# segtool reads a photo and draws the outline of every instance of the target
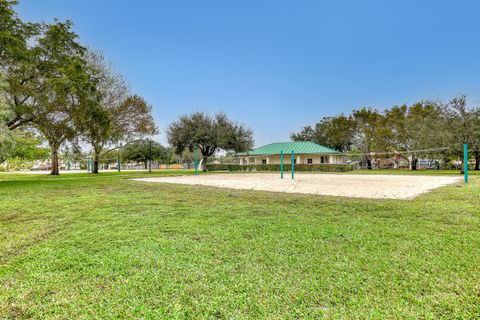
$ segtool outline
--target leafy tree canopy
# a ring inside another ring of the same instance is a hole
[[[239,152],[248,150],[253,147],[253,131],[240,124],[230,120],[225,113],[218,113],[212,116],[202,112],[197,112],[189,115],[184,115],[177,121],[170,124],[167,131],[168,141],[175,149],[178,154],[182,154],[184,150],[188,150],[192,152],[195,150],[199,150],[203,157],[203,170],[206,171],[206,164],[208,157],[212,156],[217,150],[234,151]]]
[[[147,139],[143,139],[129,144],[122,148],[121,152],[123,160],[128,160],[132,161],[141,162],[146,166],[149,160],[165,160],[167,153],[167,149],[157,142]]]
[[[84,113],[79,114],[79,121],[81,124],[81,134],[85,141],[89,143],[92,147],[94,152],[94,162],[93,173],[98,173],[98,161],[105,149],[121,142],[128,143],[142,138],[142,137],[156,133],[156,129],[153,117],[151,113],[151,108],[144,99],[136,95],[131,95],[127,85],[122,76],[115,72],[105,60],[102,54],[98,52],[87,52],[88,71],[95,82],[97,91],[92,93],[93,95],[91,99],[86,101],[87,103],[83,109]],[[96,103],[91,103],[91,101],[96,101]]]
[[[324,118],[313,127],[309,126],[303,127],[299,133],[294,133],[290,136],[293,141],[311,141],[334,149],[343,152],[348,151],[354,142],[355,127],[355,123],[351,116],[346,116],[342,114],[337,116]]]
[[[50,149],[45,147],[44,146],[44,141],[33,133],[28,131],[17,131],[10,141],[6,144],[0,145],[0,162],[3,162],[3,160],[14,158],[18,158],[29,161],[36,160],[42,160],[48,158],[50,154]]]

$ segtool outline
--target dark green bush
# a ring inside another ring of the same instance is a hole
[[[207,164],[207,171],[230,171],[234,172],[239,171],[269,171],[280,172],[280,164],[265,164],[249,165],[227,164]],[[295,167],[295,171],[325,172],[347,172],[353,170],[353,166],[346,164],[296,164]],[[289,164],[284,165],[284,171],[291,171],[291,165]]]

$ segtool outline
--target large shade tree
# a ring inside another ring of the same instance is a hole
[[[35,128],[43,134],[48,142],[51,149],[52,167],[52,174],[58,174],[58,150],[65,141],[78,135],[78,124],[76,120],[81,108],[88,104],[84,102],[92,96],[91,92],[96,90],[94,84],[86,72],[86,66],[83,57],[86,49],[79,44],[77,34],[72,31],[72,21],[63,22],[57,21],[51,24],[43,23],[25,23],[18,18],[13,8],[16,1],[0,1],[0,39],[1,71],[5,76],[7,87],[5,91],[5,98],[8,109],[8,115],[3,117],[2,126],[12,132],[21,128]]]
[[[29,37],[24,40],[29,44],[25,47],[22,55],[18,55],[16,59],[10,59],[5,68],[7,88],[5,96],[10,109],[10,115],[6,122],[7,129],[14,130],[23,127],[33,127],[43,133],[50,146],[52,153],[52,174],[58,174],[58,150],[65,141],[72,138],[76,135],[76,127],[74,114],[79,112],[80,107],[86,104],[82,102],[91,96],[90,92],[95,90],[91,80],[85,70],[85,62],[83,58],[85,50],[78,42],[76,33],[72,31],[72,25],[70,21],[63,22],[55,21],[55,23],[36,25],[35,33],[29,33]]]
[[[62,94],[58,90],[64,85],[72,86],[68,75],[73,75],[81,64],[81,59],[85,50],[77,41],[77,36],[71,29],[72,25],[71,21],[61,22],[57,21],[53,24],[43,24],[37,28],[37,33],[30,38],[25,40],[31,43],[25,50],[23,56],[7,65],[5,74],[8,87],[6,98],[13,111],[12,117],[8,120],[8,127],[12,130],[35,121],[37,117],[42,116],[51,111],[50,100],[59,99],[59,94],[65,95],[67,91],[62,89]]]
[[[439,107],[434,103],[417,103],[411,106],[404,105],[400,106],[394,106],[386,111],[386,126],[392,130],[390,137],[390,144],[395,150],[402,151],[408,151],[411,158],[411,169],[416,171],[418,160],[418,150],[434,149],[442,146],[445,137],[444,133],[445,122]]]
[[[92,99],[86,101],[86,105],[83,109],[84,113],[80,115],[78,121],[81,125],[82,138],[92,146],[93,154],[93,173],[98,173],[99,164],[99,160],[103,153],[107,152],[121,144],[127,144],[138,140],[147,135],[152,135],[156,133],[155,123],[151,112],[151,108],[142,97],[135,95],[131,95],[127,84],[121,75],[113,71],[111,65],[106,62],[102,54],[97,52],[89,52],[86,56],[89,66],[88,71],[93,79],[95,80],[96,90],[93,94]],[[93,104],[90,101],[95,99],[97,103]]]
[[[355,132],[355,145],[362,153],[366,160],[368,169],[372,170],[372,158],[375,152],[379,150],[386,150],[389,145],[389,139],[391,138],[392,132],[387,124],[386,117],[379,111],[373,109],[361,108],[363,109],[353,111],[352,115],[355,122],[356,131]]]
[[[51,175],[59,175],[59,160],[58,151],[65,141],[75,139],[79,133],[78,115],[84,114],[84,109],[88,106],[96,106],[96,99],[91,99],[96,90],[93,81],[86,71],[87,66],[83,58],[85,49],[77,43],[77,35],[71,30],[72,24],[68,21],[64,23],[58,22],[52,25],[48,25],[44,35],[39,39],[36,48],[39,52],[39,56],[35,60],[43,61],[48,58],[45,67],[50,69],[45,77],[40,77],[35,81],[38,85],[43,86],[43,90],[35,94],[34,98],[39,100],[37,108],[39,112],[32,121],[32,125],[42,132],[49,143],[51,150],[52,169]]]
[[[316,127],[307,126],[302,128],[300,132],[291,134],[291,139],[294,141],[311,141],[334,149],[342,152],[349,151],[354,142],[355,132],[355,122],[351,116],[346,116],[341,114],[336,116],[324,118],[314,125]]]
[[[0,75],[5,77],[5,86],[0,86],[0,151],[6,144],[1,141],[11,139],[13,131],[25,128],[34,128],[41,132],[48,142],[52,152],[52,174],[58,174],[58,150],[67,140],[78,140],[79,135],[92,145],[94,152],[94,172],[98,172],[98,159],[101,153],[107,146],[130,142],[156,132],[150,106],[141,97],[131,94],[122,78],[111,70],[104,61],[102,55],[88,54],[85,48],[79,44],[77,34],[72,31],[72,23],[56,21],[52,24],[42,23],[25,23],[19,19],[13,8],[17,1],[0,0]]]
[[[63,111],[59,109],[40,116],[35,120],[35,127],[43,134],[49,145],[51,152],[51,160],[52,166],[50,174],[55,175],[59,175],[59,150],[65,141],[74,139],[76,135],[76,130],[75,125],[68,111],[68,110]]]
[[[185,150],[193,151],[198,150],[201,154],[203,159],[202,164],[203,171],[207,171],[207,162],[208,158],[220,150],[240,152],[250,150],[253,146],[253,131],[240,124],[229,119],[225,113],[218,113],[212,116],[202,112],[198,112],[188,115],[184,115],[177,121],[170,124],[167,131],[168,142],[175,148],[177,154],[181,154]]]
[[[474,132],[472,138],[472,143],[470,147],[470,149],[474,157],[475,161],[475,165],[474,169],[478,171],[479,169],[480,171],[480,108],[476,107],[474,112],[473,121]]]
[[[446,121],[446,136],[445,140],[449,145],[450,151],[453,156],[461,159],[462,163],[463,164],[463,144],[468,144],[474,151],[478,145],[479,115],[479,109],[475,108],[468,108],[465,95],[459,95],[441,107]],[[461,167],[461,171],[463,174],[463,165]]]
[[[8,147],[14,145],[14,134],[10,127],[10,123],[14,116],[13,106],[9,102],[7,98],[7,85],[6,78],[8,73],[24,59],[27,52],[27,39],[32,35],[37,33],[38,25],[22,22],[18,17],[13,7],[18,1],[0,0],[0,163],[4,160]]]
[[[122,158],[125,160],[129,160],[143,163],[146,169],[149,161],[158,160],[165,160],[167,153],[167,149],[157,142],[150,139],[141,139],[125,146],[121,151]]]

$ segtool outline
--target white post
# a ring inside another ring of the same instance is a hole
[[[270,163],[269,158],[268,156],[266,159],[266,164],[269,164]]]

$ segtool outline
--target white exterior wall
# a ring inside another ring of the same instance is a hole
[[[308,159],[312,159],[313,164],[321,164],[321,157],[325,158],[323,164],[343,164],[345,160],[345,156],[339,155],[330,155],[308,154],[295,154],[296,164],[307,164]],[[280,164],[280,155],[271,155],[269,156],[248,156],[240,158],[240,164],[262,164],[264,159],[267,164]],[[284,164],[291,164],[291,153],[286,153],[288,154],[284,154]]]

